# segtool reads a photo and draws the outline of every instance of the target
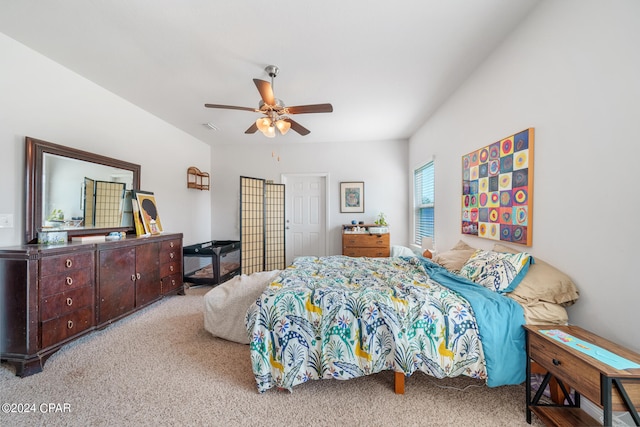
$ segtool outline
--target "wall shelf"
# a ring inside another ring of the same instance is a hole
[[[194,167],[189,167],[187,171],[187,187],[196,189],[201,190],[210,190],[210,177],[209,173],[201,172],[198,168]]]

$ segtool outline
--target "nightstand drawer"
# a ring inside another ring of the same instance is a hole
[[[536,334],[529,334],[529,346],[530,358],[551,373],[557,378],[561,378],[564,383],[572,388],[580,390],[582,395],[593,402],[597,403],[601,403],[600,382],[600,373],[596,368],[581,360],[573,356],[561,348],[562,343],[551,343],[547,340]]]
[[[343,247],[343,255],[353,257],[390,257],[390,252],[389,248],[379,247]]]
[[[378,235],[370,234],[363,234],[359,235],[343,235],[343,247],[389,247],[389,234]]]

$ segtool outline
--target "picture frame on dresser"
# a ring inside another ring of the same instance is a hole
[[[155,234],[159,234],[163,231],[161,222],[154,193],[149,191],[137,190],[139,191],[134,191],[135,196],[138,203],[138,207],[142,223],[146,233],[154,235]]]
[[[364,213],[364,184],[363,180],[358,182],[340,182],[340,213]]]

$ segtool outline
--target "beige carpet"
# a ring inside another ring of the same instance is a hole
[[[440,425],[473,426],[525,426],[525,386],[490,388],[475,380],[464,378],[437,380],[419,373],[407,379],[405,396],[393,393],[393,374],[389,372],[348,381],[327,380],[311,382],[294,387],[293,393],[271,390],[263,394],[258,394],[251,371],[248,346],[213,338],[203,327],[203,295],[207,286],[188,289],[186,296],[169,297],[129,317],[66,346],[47,361],[43,372],[23,379],[14,376],[13,368],[3,363],[0,369],[0,403],[35,404],[36,413],[4,413],[0,412],[0,426],[64,425],[83,426],[166,425],[238,426],[255,425],[302,426],[387,426],[391,425],[414,426]],[[43,403],[60,404],[59,409],[71,409],[61,413],[40,411]],[[533,425],[543,425],[533,416]]]

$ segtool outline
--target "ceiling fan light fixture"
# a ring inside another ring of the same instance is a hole
[[[256,120],[256,125],[258,129],[266,135],[266,133],[268,129],[271,125],[271,120],[267,117],[261,117]]]
[[[253,108],[237,106],[217,104],[203,104],[207,108],[228,109],[233,110],[240,110],[260,113],[264,115],[256,120],[245,132],[245,134],[254,134],[259,130],[267,137],[272,138],[276,136],[276,127],[281,135],[285,135],[290,129],[302,136],[308,135],[310,131],[297,122],[290,118],[290,115],[314,113],[329,113],[333,111],[332,105],[328,103],[321,104],[299,105],[291,107],[286,107],[283,101],[274,96],[273,87],[274,79],[278,74],[279,70],[277,66],[270,65],[265,68],[266,73],[271,77],[271,83],[265,80],[254,78],[253,81],[260,95],[261,99],[258,104],[258,108]]]
[[[285,120],[281,119],[275,122],[275,124],[278,129],[282,135],[285,135],[289,130],[291,126],[291,123]]]
[[[272,125],[270,125],[265,132],[264,130],[263,133],[266,137],[270,138],[274,138],[276,136],[275,127]]]

